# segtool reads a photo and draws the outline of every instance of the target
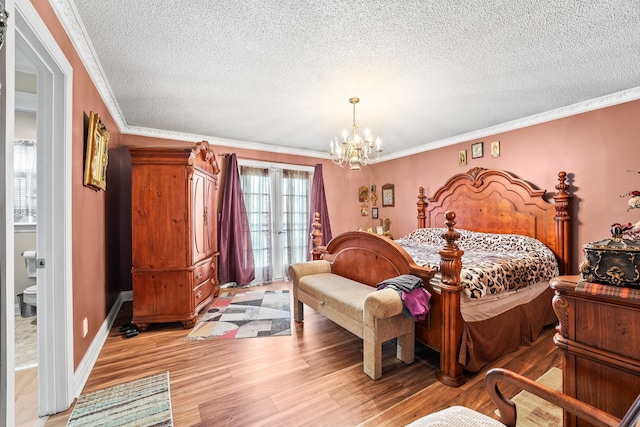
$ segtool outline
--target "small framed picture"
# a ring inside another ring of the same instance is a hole
[[[368,187],[366,186],[362,186],[360,187],[359,188],[359,202],[364,202],[368,201]]]
[[[376,207],[372,207],[371,209],[371,213],[372,219],[378,219],[378,208]]]
[[[472,143],[471,148],[472,154],[472,158],[479,158],[483,157],[484,153],[483,152],[483,142]]]
[[[392,184],[384,184],[382,187],[382,206],[385,207],[394,207],[395,202],[394,199],[394,185]]]
[[[381,235],[383,235],[384,234],[383,229],[383,227],[381,226],[377,226],[376,229],[376,234]]]
[[[458,162],[459,166],[466,166],[467,164],[467,155],[466,150],[462,150],[458,152],[459,157],[458,158]]]
[[[500,143],[499,141],[495,141],[491,143],[491,156],[494,158],[500,157]]]

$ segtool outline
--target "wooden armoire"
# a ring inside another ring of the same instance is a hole
[[[182,148],[148,147],[130,147],[132,166],[131,175],[132,225],[132,266],[133,312],[132,323],[140,330],[146,330],[150,323],[181,322],[185,328],[193,327],[199,311],[219,294],[218,271],[216,195],[220,170],[214,153],[206,140],[192,147]]]

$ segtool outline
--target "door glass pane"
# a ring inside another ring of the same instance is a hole
[[[305,261],[308,241],[309,215],[310,189],[310,173],[305,171],[289,170],[284,170],[282,182],[282,227],[284,232],[283,247],[283,267],[285,272],[290,264]]]
[[[271,206],[270,199],[271,189],[269,173],[268,169],[240,166],[240,173],[241,180],[251,236],[255,268],[255,282],[260,283],[268,283],[272,282],[271,255],[272,240],[271,215]]]
[[[252,240],[256,277],[254,284],[263,284],[286,278],[288,266],[292,263],[305,261],[308,241],[309,209],[312,173],[308,171],[240,166],[240,174]]]

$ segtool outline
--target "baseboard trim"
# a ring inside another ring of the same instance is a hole
[[[100,352],[106,340],[120,310],[124,302],[132,300],[132,291],[122,291],[118,296],[107,316],[91,344],[74,373],[74,380],[73,388],[74,396],[78,397],[81,393],[96,362]]]

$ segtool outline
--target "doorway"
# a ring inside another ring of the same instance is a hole
[[[15,93],[15,54],[19,51],[33,68],[37,77],[37,107],[38,173],[38,205],[36,249],[42,268],[37,269],[37,309],[40,320],[37,330],[38,351],[38,411],[41,416],[66,410],[73,401],[74,391],[72,311],[71,296],[71,191],[72,67],[29,0],[17,0],[6,5],[10,18],[8,36],[3,49],[6,55],[2,75],[3,92]],[[1,420],[12,426],[15,410],[14,364],[3,363],[1,372],[3,392]],[[4,284],[2,299],[13,306],[15,298],[14,273],[14,238],[5,238],[4,252],[11,255],[5,257],[6,267],[0,272]],[[8,213],[13,211],[13,178],[7,174],[2,182],[5,190],[3,232],[8,235],[14,231],[13,218]],[[5,142],[14,140],[13,113],[15,106],[14,96],[2,96],[6,127],[2,129]],[[15,358],[14,332],[3,329],[1,344],[8,358]],[[13,171],[13,144],[5,143],[5,150],[2,159],[4,170]],[[14,321],[2,325],[13,328]]]
[[[38,322],[37,305],[34,301],[34,288],[37,296],[37,269],[33,268],[36,260],[37,234],[37,187],[37,77],[36,72],[19,50],[16,51],[14,140],[8,142],[13,142],[13,180],[14,260],[14,295],[18,296],[15,319],[15,355],[16,425],[30,425],[39,417],[38,406],[34,403],[38,402],[38,339],[37,328]]]
[[[293,263],[305,261],[307,256],[310,198],[313,175],[313,167],[245,161],[239,159],[239,171],[247,213],[252,243],[256,277],[252,284],[266,284],[287,278],[287,266]]]

